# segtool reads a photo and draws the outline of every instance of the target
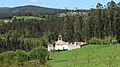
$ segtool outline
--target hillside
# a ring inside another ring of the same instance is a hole
[[[120,62],[119,64],[120,58],[120,46],[118,45],[113,45],[109,46],[105,45],[87,45],[89,46],[85,46],[79,49],[74,50],[70,51],[54,52],[51,53],[51,57],[49,57],[53,60],[49,60],[48,63],[50,65],[52,66],[50,67],[120,67]]]
[[[10,9],[7,7],[0,7],[0,11],[4,11]]]
[[[1,19],[8,18],[12,18],[14,15],[19,16],[30,16],[42,14],[53,14],[65,11],[62,9],[58,9],[43,7],[31,5],[27,5],[25,6],[20,6],[12,8],[6,7],[1,7],[0,10],[0,17]]]
[[[7,7],[0,7],[0,19],[7,19],[5,18],[9,19],[13,17],[14,15],[17,16],[36,16],[45,15],[49,15],[53,14],[51,15],[58,13],[65,12],[65,9],[61,9],[51,8],[38,6],[32,5],[28,5],[24,6],[20,6],[11,8]],[[80,9],[79,12],[88,12],[89,10],[84,9]],[[71,13],[71,11],[75,12],[77,10],[69,10],[68,8],[68,13],[70,11]]]
[[[17,12],[27,12],[40,13],[55,13],[63,11],[62,9],[57,9],[44,7],[37,6],[31,5],[27,5],[25,6],[21,6],[9,9],[10,11]]]

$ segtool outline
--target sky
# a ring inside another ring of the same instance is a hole
[[[45,7],[53,8],[64,9],[66,7],[68,9],[76,9],[76,7],[79,9],[90,9],[92,7],[96,7],[94,6],[98,3],[102,3],[100,4],[106,5],[107,3],[108,2],[112,0],[0,0],[0,7],[13,7],[20,6],[29,5],[33,5]],[[118,3],[119,1],[120,3],[120,0],[113,0]]]

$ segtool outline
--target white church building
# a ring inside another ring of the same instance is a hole
[[[55,46],[51,45],[53,44],[48,44],[48,51],[57,50],[70,50],[77,49],[81,47],[81,42],[72,42],[74,43],[64,42],[62,39],[62,35],[60,35],[58,36],[58,40],[59,41],[55,42]]]

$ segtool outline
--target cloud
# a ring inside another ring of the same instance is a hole
[[[28,0],[28,1],[33,3],[38,2],[38,0]]]

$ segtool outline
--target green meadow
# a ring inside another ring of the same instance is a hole
[[[90,45],[84,46],[79,49],[77,49],[69,51],[52,52],[51,51],[50,59],[52,59],[48,61],[48,64],[52,67],[120,67],[120,45],[118,44],[114,44],[116,45]]]

